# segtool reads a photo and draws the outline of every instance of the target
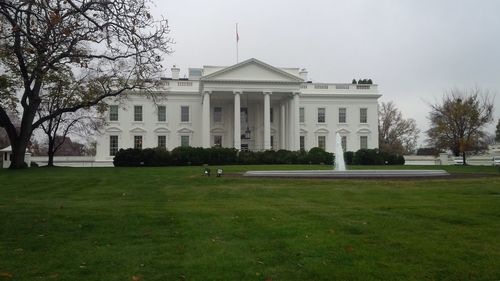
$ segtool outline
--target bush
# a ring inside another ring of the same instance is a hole
[[[220,165],[224,164],[226,165],[233,164],[237,164],[239,161],[238,156],[238,152],[236,149],[232,148],[225,148],[216,147],[212,148],[204,149],[204,164]]]
[[[143,155],[142,150],[129,148],[130,149],[120,149],[115,155],[113,162],[114,166],[141,166],[143,163]]]
[[[30,167],[34,167],[35,168],[40,166],[36,163],[37,162],[32,161],[30,163]]]
[[[354,156],[355,153],[351,151],[348,151],[344,152],[344,160],[346,165],[351,165],[353,164],[353,160]]]
[[[144,166],[167,166],[171,165],[172,160],[169,151],[163,148],[147,148],[143,150],[143,158]]]
[[[332,165],[333,163],[333,154],[327,152],[321,148],[317,147],[311,149],[308,153],[308,157],[309,163],[314,164],[325,164]]]
[[[248,151],[240,151],[238,154],[238,162],[239,164],[248,165],[257,164],[258,162],[258,161],[254,152]]]
[[[260,152],[244,151],[239,152],[233,148],[224,148],[216,147],[212,148],[190,147],[177,147],[170,152],[162,148],[130,149],[120,149],[116,154],[113,161],[115,166],[168,166],[173,165],[177,166],[210,164],[208,165],[219,165],[242,164],[248,165],[257,164],[323,164],[332,165],[334,157],[332,153],[329,153],[320,148],[314,148],[307,152],[302,150],[298,151],[277,150],[279,151],[268,150]]]
[[[351,162],[355,165],[404,165],[405,161],[402,155],[388,153],[386,152],[381,152],[377,149],[359,149],[354,155]],[[345,156],[346,159],[348,158]]]
[[[178,147],[173,149],[171,154],[172,160],[173,165],[183,166],[188,165],[197,165],[208,164],[203,162],[208,158],[203,148],[197,147]]]
[[[356,165],[382,165],[384,164],[384,160],[380,153],[379,153],[378,149],[359,149],[354,155],[353,160],[353,164]]]

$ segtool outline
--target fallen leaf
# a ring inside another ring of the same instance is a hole
[[[135,281],[141,281],[142,280],[142,276],[138,275],[140,276],[132,276],[132,280]]]
[[[8,272],[0,272],[0,277],[11,278],[12,278],[13,274],[12,276],[12,273]]]
[[[353,247],[351,245],[347,245],[345,248],[345,251],[349,253],[351,253],[353,251]]]

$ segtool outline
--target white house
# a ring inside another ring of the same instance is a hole
[[[111,160],[119,148],[131,148],[164,147],[171,150],[179,146],[210,147],[214,146],[231,147],[241,150],[255,150],[278,149],[295,150],[321,147],[330,152],[335,150],[335,136],[337,132],[341,135],[344,151],[356,151],[361,148],[378,148],[378,99],[380,95],[376,85],[313,83],[307,80],[307,70],[296,68],[280,68],[272,66],[256,59],[250,59],[231,66],[205,66],[201,68],[189,68],[189,78],[179,78],[179,68],[172,68],[172,78],[162,79],[162,85],[156,89],[157,99],[152,100],[139,93],[131,93],[125,102],[116,100],[109,100],[108,122],[102,134],[98,136],[96,160]]]

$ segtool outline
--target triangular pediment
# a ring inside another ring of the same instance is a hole
[[[287,72],[253,58],[231,66],[227,67],[215,72],[202,77],[201,80],[210,81],[247,81],[270,82],[300,83],[302,83],[304,79]]]

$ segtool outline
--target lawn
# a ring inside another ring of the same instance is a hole
[[[498,167],[444,167],[454,173],[490,173],[490,177],[476,178],[418,180],[323,180],[249,179],[227,176],[219,178],[202,176],[202,167],[171,167],[163,168],[35,168],[23,171],[0,170],[0,280],[302,280],[500,280],[500,179]],[[307,169],[330,168],[325,166],[229,166],[224,171],[231,173],[252,169]]]

